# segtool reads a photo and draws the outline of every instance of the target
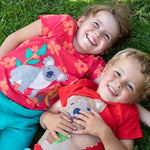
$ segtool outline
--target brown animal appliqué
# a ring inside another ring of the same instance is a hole
[[[40,140],[38,144],[45,150],[77,150],[86,149],[86,147],[92,147],[101,141],[100,140],[98,137],[97,137],[87,134],[81,135],[73,134],[71,138],[67,138],[63,141],[59,143],[53,144],[52,143],[50,139],[51,139],[51,135],[49,131],[47,129],[46,131]],[[72,96],[67,99],[67,103],[66,107],[62,107],[60,110],[61,113],[65,113],[64,114],[69,116],[72,121],[75,117],[75,114],[78,114],[80,110],[89,111],[92,109],[99,113],[103,111],[105,108],[107,104],[106,104],[102,101],[99,99],[92,99],[88,97],[84,96],[83,96],[76,95]],[[78,131],[82,129],[82,127],[74,123],[76,126]]]

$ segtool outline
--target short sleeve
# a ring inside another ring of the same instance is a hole
[[[120,121],[117,133],[119,139],[131,139],[142,138],[143,136],[140,124],[139,118],[139,114],[136,106],[134,105],[132,106],[130,108],[130,106],[127,108],[123,108],[127,110],[126,111],[123,115],[122,113],[122,120],[120,120]]]
[[[52,31],[56,31],[57,33],[57,30],[61,30],[59,31],[63,30],[64,27],[63,24],[65,21],[69,21],[72,20],[75,26],[76,24],[76,22],[71,16],[67,15],[41,15],[37,18],[40,19],[41,19],[42,27],[42,36],[51,36]]]

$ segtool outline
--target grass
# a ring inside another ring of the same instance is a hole
[[[5,38],[11,33],[21,28],[37,19],[39,15],[46,14],[69,14],[74,18],[75,18],[80,15],[86,6],[96,4],[101,2],[102,3],[110,3],[110,0],[14,0],[1,0],[0,3],[0,45],[1,45]],[[124,1],[132,10],[133,21],[133,25],[131,34],[131,38],[126,41],[127,42],[117,47],[116,50],[120,50],[125,48],[127,47],[131,47],[139,49],[150,54],[150,1],[148,0],[120,0],[120,1]],[[142,128],[144,136],[144,138],[142,139],[135,140],[135,146],[134,150],[150,150],[150,131],[148,127],[142,124]],[[113,51],[103,58],[106,60],[107,62],[116,52],[117,51]],[[146,101],[148,102],[142,102],[143,106],[150,110],[150,102]],[[37,134],[37,135],[34,140],[35,142],[40,135],[41,134]],[[119,2],[119,0],[114,0],[118,2]]]

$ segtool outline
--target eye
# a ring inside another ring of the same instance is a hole
[[[115,71],[115,75],[118,77],[121,77],[121,74],[117,71]]]
[[[129,84],[127,84],[127,87],[133,91],[133,87]]]
[[[111,37],[107,34],[104,34],[104,38],[107,40],[111,39],[109,38]]]
[[[100,27],[99,23],[98,22],[94,22],[94,24],[96,27]]]

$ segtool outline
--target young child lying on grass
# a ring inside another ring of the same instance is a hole
[[[150,64],[150,56],[147,54],[132,48],[128,48],[117,53],[108,63],[106,67],[102,72],[101,79],[99,85],[92,81],[87,79],[82,79],[74,84],[58,88],[60,99],[44,114],[49,113],[48,117],[41,118],[41,126],[48,128],[42,137],[36,145],[35,144],[34,150],[78,150],[82,149],[91,150],[103,150],[101,149],[110,150],[133,150],[134,144],[134,139],[142,137],[142,132],[140,126],[139,115],[138,110],[135,104],[140,101],[145,99],[150,93],[150,72],[149,68]],[[69,127],[70,128],[66,122],[72,122],[75,128],[74,132],[66,133]],[[57,119],[58,115],[62,115],[66,121]],[[56,131],[59,132],[59,134],[56,134]],[[54,140],[55,137],[58,140]],[[63,135],[68,136],[64,137]]]

